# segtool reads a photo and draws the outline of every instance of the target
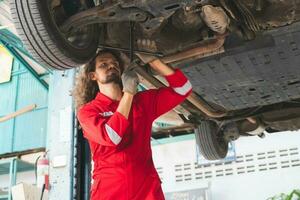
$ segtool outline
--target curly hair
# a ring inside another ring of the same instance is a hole
[[[103,54],[108,53],[112,55],[116,58],[119,63],[120,68],[121,66],[121,70],[122,72],[124,68],[124,64],[123,61],[119,52],[111,50],[105,49],[97,52],[90,61],[83,66],[80,69],[75,81],[75,85],[72,94],[77,112],[79,108],[85,104],[93,100],[96,96],[99,91],[99,87],[97,83],[97,81],[91,79],[90,77],[90,73],[95,71],[96,58],[100,55]]]

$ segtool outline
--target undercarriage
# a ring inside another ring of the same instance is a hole
[[[56,3],[52,8],[56,15],[60,16],[57,23],[62,31],[66,34],[91,24],[106,24],[103,28],[102,45],[125,48],[129,47],[128,39],[129,37],[129,22],[135,22],[136,26],[134,31],[136,39],[149,39],[155,41],[157,48],[157,55],[168,55],[188,49],[196,45],[201,41],[208,40],[217,34],[224,33],[225,29],[230,33],[235,34],[239,37],[245,40],[252,40],[263,31],[270,30],[290,24],[300,20],[300,14],[299,1],[258,0],[246,0],[228,1],[230,0],[200,1],[189,0],[183,1],[166,0],[164,1],[131,1],[119,1],[106,1],[93,8],[79,12],[74,15],[70,16],[61,8],[63,4]],[[135,50],[141,50],[136,43]],[[211,23],[206,21],[211,19]]]
[[[300,88],[300,71],[298,66],[300,53],[299,49],[300,41],[300,0],[287,1],[275,0],[165,0],[161,1],[149,0],[109,0],[103,1],[81,0],[66,0],[36,1],[29,3],[29,1],[15,0],[12,4],[12,13],[15,17],[17,30],[35,59],[49,68],[61,70],[69,69],[85,63],[92,57],[99,48],[113,49],[124,53],[133,59],[137,52],[156,56],[169,65],[180,68],[190,80],[193,86],[193,93],[179,106],[160,121],[170,126],[163,128],[156,128],[153,132],[153,138],[167,137],[171,135],[186,134],[194,131],[204,133],[204,136],[212,135],[210,142],[203,145],[221,148],[208,155],[208,159],[217,159],[224,156],[228,142],[235,140],[240,136],[249,136],[254,135],[263,137],[265,132],[272,132],[299,129]],[[147,66],[140,65],[136,70],[140,77],[141,82],[146,89],[166,86],[165,80],[151,72]],[[24,12],[21,8],[31,6],[34,13]],[[171,118],[176,118],[176,124],[169,123]],[[198,142],[203,141],[203,135],[199,134]]]

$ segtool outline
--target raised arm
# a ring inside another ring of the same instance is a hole
[[[165,77],[170,86],[166,87],[162,87],[158,89],[152,89],[142,93],[141,96],[145,101],[144,102],[152,109],[149,109],[149,113],[152,117],[153,120],[165,113],[169,111],[178,105],[186,99],[192,90],[192,86],[190,82],[182,72],[178,69],[175,70],[168,66],[159,60],[157,59],[150,62],[150,66],[161,75]]]

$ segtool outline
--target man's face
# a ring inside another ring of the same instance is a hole
[[[121,78],[121,70],[119,64],[119,63],[115,57],[111,54],[109,53],[105,53],[100,55],[96,58],[95,67],[95,72],[91,72],[91,76],[92,80],[97,80],[95,81],[102,83],[100,84],[115,83],[120,83]]]

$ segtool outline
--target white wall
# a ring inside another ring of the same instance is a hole
[[[212,200],[264,200],[279,193],[290,193],[293,189],[300,188],[300,132],[282,132],[268,135],[263,139],[256,137],[243,137],[235,142],[237,156],[237,160],[231,163],[218,165],[212,164],[205,167],[195,164],[196,160],[195,140],[190,140],[154,146],[153,151],[154,161],[163,181],[163,189],[165,193],[171,192],[205,187],[208,183]]]

